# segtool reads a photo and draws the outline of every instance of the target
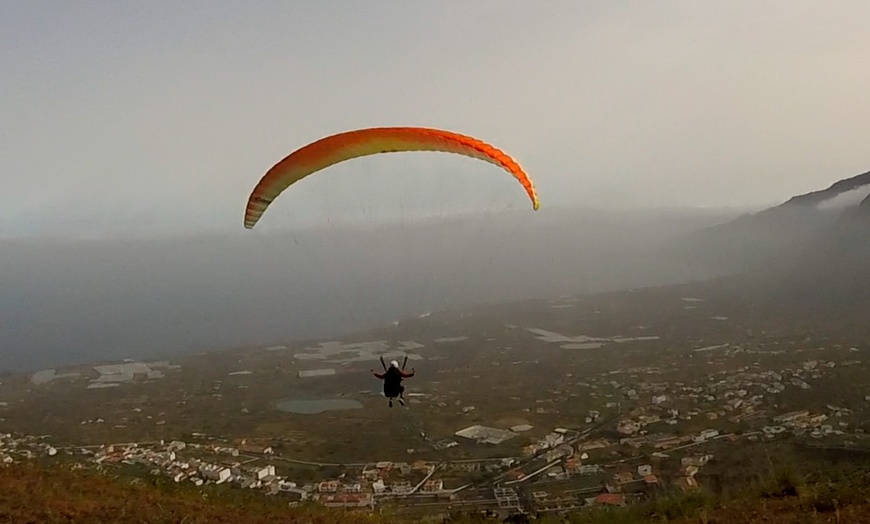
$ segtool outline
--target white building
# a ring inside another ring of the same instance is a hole
[[[693,441],[697,443],[703,442],[719,435],[719,431],[715,429],[708,429],[701,431],[699,435],[693,438]]]
[[[204,479],[213,481],[219,484],[225,482],[230,479],[231,475],[230,468],[207,465],[200,468],[200,472]]]
[[[274,465],[270,465],[263,467],[256,470],[256,475],[258,480],[261,480],[268,476],[275,476],[275,469]]]

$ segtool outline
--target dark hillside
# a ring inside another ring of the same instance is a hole
[[[870,184],[870,172],[835,182],[826,189],[795,196],[781,204],[753,214],[744,215],[733,221],[702,229],[690,235],[687,241],[668,247],[675,250],[688,268],[710,270],[723,274],[732,274],[749,271],[776,271],[782,268],[783,264],[803,258],[808,250],[818,249],[817,241],[820,236],[836,235],[830,229],[843,227],[841,219],[857,210],[867,213],[870,208],[870,196],[865,196],[862,189]],[[857,201],[850,207],[849,196],[864,197],[859,206]]]

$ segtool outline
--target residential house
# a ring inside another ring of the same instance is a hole
[[[241,489],[255,489],[261,486],[261,482],[255,478],[246,476],[240,478],[237,482],[237,486]]]
[[[707,464],[709,460],[713,458],[713,455],[707,454],[706,455],[692,456],[683,457],[681,460],[681,466],[690,466],[702,467]]]
[[[696,442],[703,442],[719,435],[719,431],[715,429],[707,429],[702,431],[701,431],[699,435],[693,439]]]
[[[565,471],[569,474],[573,474],[577,473],[577,470],[581,464],[579,460],[575,458],[570,458],[565,460],[564,465]]]
[[[273,454],[273,450],[271,446],[267,446],[258,444],[250,443],[244,443],[238,446],[238,452],[246,453],[259,454],[266,455]]]
[[[264,467],[256,469],[256,476],[258,480],[262,480],[269,476],[275,476],[275,469],[274,465],[269,465]]]
[[[692,436],[670,436],[653,442],[653,447],[657,449],[667,449],[681,445],[692,440]]]
[[[631,482],[634,480],[631,471],[623,471],[615,474],[614,477],[614,481],[618,482],[619,484],[623,484]]]
[[[338,480],[331,480],[327,481],[323,481],[319,483],[317,488],[318,492],[323,493],[333,493],[337,492],[340,484]]]
[[[424,493],[434,493],[438,492],[443,491],[443,480],[427,480],[421,487],[420,491]]]
[[[339,493],[337,494],[331,494],[322,496],[319,500],[321,504],[327,507],[364,507],[372,505],[373,499],[371,494],[355,493]]]
[[[594,499],[595,504],[600,505],[621,506],[625,506],[626,504],[624,495],[615,493],[605,493],[597,495]]]
[[[683,466],[681,470],[683,474],[687,477],[693,477],[698,473],[699,469],[697,466],[691,465],[685,465],[687,466]]]
[[[611,442],[603,439],[598,439],[596,440],[591,440],[579,443],[577,447],[579,452],[590,451],[596,449],[605,448],[611,445]]]
[[[632,420],[621,420],[617,426],[616,431],[622,434],[630,435],[636,433],[640,428],[640,423]]]
[[[693,491],[698,489],[698,485],[697,480],[693,477],[680,477],[674,482],[677,487],[685,492]]]
[[[555,432],[551,432],[544,437],[543,442],[547,447],[553,448],[563,443],[565,438],[564,434],[557,433]]]
[[[620,444],[629,446],[636,449],[648,444],[649,444],[649,439],[643,435],[638,437],[628,437],[620,439]]]
[[[565,469],[561,466],[557,464],[553,466],[547,470],[546,475],[550,478],[554,480],[566,480],[569,476]]]
[[[793,422],[801,418],[807,417],[809,415],[809,411],[805,410],[791,412],[774,417],[773,421],[780,423],[784,423]]]
[[[204,465],[200,468],[200,472],[204,479],[213,481],[219,484],[225,482],[231,478],[231,472],[229,468]]]
[[[393,493],[402,494],[411,493],[412,487],[408,481],[399,481],[391,485],[391,490]]]

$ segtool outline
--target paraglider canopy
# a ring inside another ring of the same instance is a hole
[[[418,127],[383,127],[349,131],[329,136],[311,143],[295,151],[273,166],[260,180],[249,197],[245,213],[245,228],[252,229],[268,207],[286,188],[313,173],[343,161],[364,156],[392,152],[429,151],[453,153],[479,159],[501,167],[517,179],[525,190],[535,210],[539,208],[538,198],[532,181],[517,162],[498,148],[475,138],[444,130]]]

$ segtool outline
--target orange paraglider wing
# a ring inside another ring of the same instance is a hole
[[[516,178],[524,188],[532,202],[533,210],[540,208],[533,183],[518,163],[501,150],[478,139],[444,130],[414,127],[384,127],[355,130],[332,135],[313,142],[293,152],[270,169],[254,188],[248,200],[245,215],[245,228],[251,229],[278,195],[292,184],[313,173],[343,161],[364,156],[392,152],[431,151],[454,153],[479,159],[501,167]]]

